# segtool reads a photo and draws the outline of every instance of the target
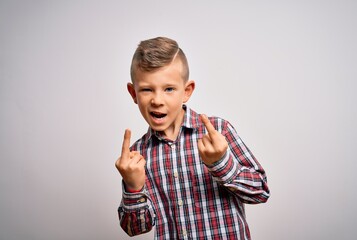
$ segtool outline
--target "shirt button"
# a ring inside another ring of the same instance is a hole
[[[176,171],[174,171],[174,177],[177,178],[178,178],[178,172]]]
[[[174,144],[172,144],[171,147],[172,149],[176,149],[176,145]]]
[[[181,200],[179,200],[178,203],[179,206],[182,206],[183,205],[183,201]]]
[[[187,232],[184,228],[182,231],[182,235],[185,236],[187,235]]]
[[[141,198],[136,202],[140,203],[144,203],[146,201],[145,198]]]

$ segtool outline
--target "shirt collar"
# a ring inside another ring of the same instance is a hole
[[[200,124],[199,118],[199,114],[197,113],[193,110],[188,107],[185,104],[181,107],[185,110],[184,119],[184,120],[181,127],[184,128],[195,130],[199,128],[199,122]],[[158,135],[155,130],[153,130],[150,126],[149,128],[146,135],[145,141],[146,143],[151,140],[152,137],[154,136],[158,137]]]

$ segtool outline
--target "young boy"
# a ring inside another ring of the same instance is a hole
[[[250,234],[245,215],[244,203],[256,204],[266,202],[269,197],[266,175],[264,170],[240,138],[231,124],[224,119],[200,115],[185,105],[195,88],[195,82],[189,79],[189,68],[185,55],[174,40],[162,37],[141,41],[133,56],[131,68],[131,83],[126,84],[128,91],[149,126],[148,132],[130,147],[131,130],[125,131],[121,155],[115,164],[123,179],[123,197],[118,211],[121,226],[128,235],[133,236],[150,231],[156,225],[155,239],[250,239]]]

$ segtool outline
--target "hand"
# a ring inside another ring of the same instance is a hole
[[[125,131],[121,155],[118,159],[115,164],[125,183],[127,190],[136,191],[141,190],[145,183],[146,174],[145,173],[145,167],[146,161],[140,153],[136,151],[130,151],[130,144],[131,132],[128,128]]]
[[[224,136],[216,130],[209,120],[205,115],[201,114],[200,116],[201,120],[204,124],[207,130],[208,134],[207,134],[202,137],[203,138],[198,140],[198,147],[199,153],[202,159],[206,164],[210,165],[216,162],[222,158],[226,152],[228,148],[228,144]]]

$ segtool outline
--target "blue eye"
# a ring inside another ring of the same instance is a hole
[[[167,89],[166,87],[166,92],[170,92],[174,91],[174,88],[170,87],[168,87]]]

